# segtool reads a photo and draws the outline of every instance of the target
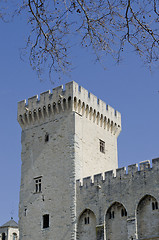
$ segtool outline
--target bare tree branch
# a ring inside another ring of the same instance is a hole
[[[48,1],[44,0],[23,0],[21,6],[15,10],[19,14],[27,13],[28,19],[28,24],[30,25],[31,29],[26,46],[24,49],[24,53],[30,52],[29,58],[32,68],[37,71],[39,78],[45,69],[49,69],[49,73],[50,77],[56,73],[60,76],[69,73],[71,70],[71,59],[70,57],[71,49],[75,44],[80,45],[85,48],[90,48],[93,52],[98,60],[102,60],[106,55],[110,55],[118,62],[119,62],[124,51],[125,45],[129,44],[143,60],[148,66],[159,60],[159,29],[158,25],[159,21],[159,0],[83,0],[52,0]],[[0,8],[0,18],[2,15],[2,8]]]

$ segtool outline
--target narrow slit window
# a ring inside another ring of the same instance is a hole
[[[100,139],[99,141],[100,145],[100,152],[105,153],[105,142]]]
[[[155,204],[155,208],[158,209],[158,202],[156,200]]]
[[[49,140],[49,134],[46,134],[45,137],[45,142],[48,142]]]
[[[43,227],[44,229],[49,227],[49,214],[45,214],[44,216],[43,214]]]
[[[24,216],[27,216],[27,208],[25,208],[24,211]]]
[[[127,216],[127,212],[126,209],[121,209],[121,215],[122,217]]]
[[[157,210],[158,208],[158,202],[156,201],[154,202],[152,202],[152,210]]]
[[[153,201],[152,204],[152,210],[155,210],[155,205]]]
[[[124,214],[124,209],[121,209],[121,215],[123,218]]]
[[[89,217],[85,217],[84,220],[85,225],[90,223]]]

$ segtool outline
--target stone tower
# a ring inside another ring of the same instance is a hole
[[[102,101],[74,82],[70,82],[65,85],[65,89],[61,86],[54,89],[52,93],[49,91],[41,94],[39,100],[37,95],[28,99],[28,105],[25,100],[18,103],[18,121],[22,129],[22,135],[21,139],[22,145],[22,151],[21,156],[22,160],[19,217],[20,240],[45,240],[76,240],[76,180],[102,172],[118,168],[117,151],[117,138],[121,130],[121,115],[111,107],[107,105]]]

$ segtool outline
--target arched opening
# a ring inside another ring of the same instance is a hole
[[[71,108],[72,100],[70,95],[68,98],[68,108]]]
[[[91,210],[87,209],[85,210],[84,210],[82,214],[80,216],[78,222],[77,233],[78,231],[77,235],[77,239],[80,240],[85,240],[87,239],[96,240],[96,219],[95,215]]]
[[[127,212],[125,208],[121,203],[117,202],[116,202],[112,204],[107,211],[106,216],[106,227],[105,225],[106,231],[106,239],[109,240],[126,240],[128,239],[127,226]]]
[[[5,240],[6,238],[6,237],[5,233],[2,233],[2,240]]]
[[[15,233],[13,233],[13,240],[18,240],[17,234]]]
[[[138,235],[138,239],[142,240],[151,238],[155,239],[159,239],[159,214],[158,203],[156,199],[153,196],[149,195],[145,195],[140,201],[137,208],[137,225]]]

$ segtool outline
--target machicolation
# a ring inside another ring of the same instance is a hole
[[[33,97],[18,103],[18,121],[22,129],[22,135],[21,139],[22,145],[22,167],[19,212],[20,240],[46,240],[120,240],[159,240],[159,158],[153,159],[151,165],[149,160],[118,169],[117,144],[117,139],[121,129],[121,114],[73,81],[65,85],[65,89],[61,86],[53,89],[52,93],[48,91],[41,94],[39,100],[37,95]]]
[[[26,104],[26,99],[18,103],[18,120],[22,128],[28,124],[34,123],[39,120],[49,116],[52,114],[57,114],[61,111],[69,110],[70,109],[75,111],[79,114],[84,115],[91,120],[91,119],[102,127],[109,129],[114,132],[114,134],[121,132],[121,116],[119,112],[115,110],[104,102],[82,87],[78,86],[78,84],[74,82],[71,82],[65,85],[65,91],[62,86],[55,88],[52,93],[49,91],[43,92],[45,93],[40,94],[40,99],[38,99],[38,95],[28,99],[28,104]]]

